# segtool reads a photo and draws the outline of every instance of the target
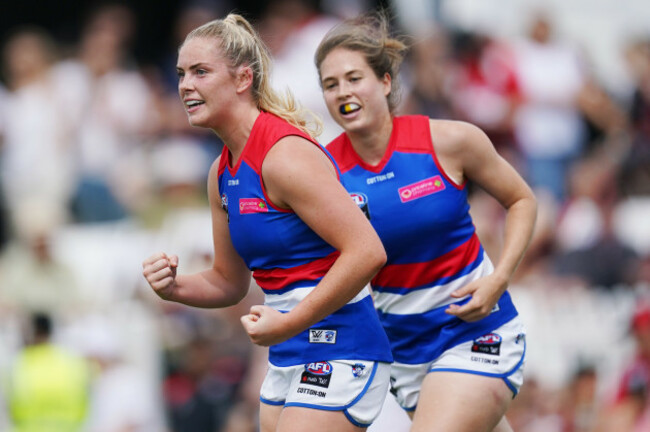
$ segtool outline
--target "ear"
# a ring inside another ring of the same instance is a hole
[[[386,97],[391,93],[392,89],[392,79],[389,73],[385,73],[384,78],[383,76],[382,82],[384,89],[384,94]]]
[[[246,91],[253,86],[253,73],[252,69],[248,66],[239,66],[236,71],[235,78],[235,85],[237,93],[242,93]]]

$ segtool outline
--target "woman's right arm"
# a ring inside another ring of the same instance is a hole
[[[163,299],[197,307],[210,308],[226,307],[236,304],[246,296],[250,285],[251,273],[242,258],[235,250],[230,237],[228,226],[227,215],[221,206],[220,196],[218,184],[218,169],[219,159],[217,159],[210,169],[208,183],[208,194],[211,210],[214,253],[214,260],[211,268],[194,274],[185,275],[177,274],[178,262],[178,257],[160,252],[149,257],[143,263],[143,275],[157,295]]]

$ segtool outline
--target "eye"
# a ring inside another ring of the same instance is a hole
[[[177,69],[177,75],[179,79],[184,77],[185,75],[185,74],[183,70]]]
[[[207,71],[203,69],[197,69],[196,72],[197,75],[202,76],[208,73],[207,72]]]

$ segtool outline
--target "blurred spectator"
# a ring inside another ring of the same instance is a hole
[[[515,44],[517,80],[520,87],[522,100],[514,119],[515,136],[525,161],[525,177],[534,189],[544,188],[550,191],[558,200],[562,201],[566,193],[565,181],[570,165],[584,150],[586,139],[586,129],[578,103],[578,99],[585,83],[585,72],[578,52],[567,44],[554,38],[553,31],[553,23],[548,16],[540,13],[534,16],[529,31],[528,38]]]
[[[157,392],[151,391],[143,373],[135,366],[126,361],[123,351],[122,341],[116,328],[105,318],[97,315],[87,320],[85,329],[86,337],[81,343],[81,348],[85,356],[94,367],[92,379],[88,417],[85,428],[88,432],[163,432],[164,428],[164,421],[158,408]]]
[[[585,285],[596,287],[611,287],[621,284],[634,285],[636,281],[638,258],[634,250],[617,238],[613,229],[612,220],[614,210],[619,198],[616,181],[617,167],[605,153],[599,152],[577,162],[568,176],[569,190],[569,197],[564,208],[558,218],[556,229],[556,239],[558,247],[555,256],[555,270],[559,275],[579,276]]]
[[[632,317],[630,329],[635,342],[635,354],[621,376],[617,389],[612,402],[604,411],[598,432],[644,432],[650,430],[650,302],[646,299],[641,299]]]
[[[5,188],[3,185],[3,176],[0,174],[0,251],[3,249],[10,237],[9,230],[9,217],[6,199]],[[8,104],[8,93],[2,83],[0,81],[0,166],[2,166],[3,150],[5,138],[4,136],[5,132],[6,112],[9,109]]]
[[[60,206],[51,207],[40,201],[31,201],[25,196],[25,200],[17,204],[15,215],[20,220],[13,240],[0,256],[0,272],[2,279],[0,286],[0,307],[11,316],[18,317],[25,313],[32,313],[38,311],[48,311],[56,322],[62,322],[73,316],[74,312],[83,307],[85,302],[82,292],[79,288],[74,269],[58,259],[54,252],[54,242],[63,217]]]
[[[415,41],[410,50],[407,58],[408,74],[405,78],[408,83],[409,90],[402,103],[400,111],[405,114],[417,114],[426,115],[432,118],[447,119],[455,119],[451,98],[451,92],[449,84],[451,73],[451,50],[448,33],[442,29],[435,27],[425,34],[414,36]]]
[[[82,223],[115,220],[125,217],[142,203],[143,188],[147,185],[146,164],[143,160],[143,142],[157,127],[156,111],[151,109],[153,101],[150,89],[130,56],[129,48],[134,34],[135,18],[132,10],[127,6],[109,3],[94,10],[85,22],[76,58],[66,60],[58,64],[55,69],[56,76],[65,88],[65,112],[74,126],[73,142],[76,158],[75,162],[77,181],[72,203],[74,220]]]
[[[559,409],[558,405],[559,401],[558,395],[548,389],[534,377],[530,376],[526,378],[525,384],[518,395],[513,401],[506,415],[513,431],[520,432],[563,432],[563,421],[559,413]]]
[[[199,338],[192,341],[182,349],[179,363],[167,377],[164,382],[164,393],[170,417],[171,428],[176,432],[213,431],[220,431],[226,422],[230,408],[234,405],[234,389],[233,384],[237,383],[243,372],[237,363],[220,365],[216,359],[214,351],[216,346],[212,341]],[[230,366],[235,366],[235,370],[229,370]],[[222,362],[229,359],[221,359]]]
[[[342,131],[328,113],[323,98],[313,57],[317,47],[325,33],[338,22],[338,18],[321,11],[318,0],[271,0],[266,4],[257,27],[261,36],[271,52],[274,60],[272,78],[274,87],[281,91],[287,89],[291,91],[298,103],[315,113],[323,123],[323,132],[318,138],[319,142],[328,143]]]
[[[53,65],[56,60],[56,45],[49,35],[41,28],[29,27],[15,31],[4,46],[3,55],[3,64],[7,81],[8,91],[4,103],[6,108],[1,110],[0,133],[3,137],[1,176],[8,209],[12,217],[13,229],[21,230],[22,216],[15,214],[22,201],[41,201],[66,218],[68,201],[71,195],[72,181],[71,175],[70,126],[62,115],[69,107],[65,106],[60,89],[52,72]]]
[[[207,212],[205,189],[207,182],[207,173],[210,165],[214,158],[209,151],[196,140],[189,136],[173,135],[158,140],[150,150],[148,157],[149,171],[152,184],[149,204],[139,214],[140,220],[148,226],[160,229],[161,238],[173,235],[186,246],[191,247],[190,240],[184,240],[199,237],[193,233],[196,227],[192,219],[196,216],[200,217]],[[169,230],[183,230],[183,233],[173,233]],[[202,239],[195,244],[203,244],[206,242]]]
[[[513,120],[520,98],[520,91],[515,69],[515,59],[511,48],[505,43],[482,33],[470,32],[457,32],[453,37],[455,66],[450,74],[452,83],[451,94],[457,120],[464,120],[477,125],[485,131],[497,149],[505,156],[507,152],[512,152],[513,142]]]
[[[633,41],[628,45],[624,54],[634,82],[634,88],[629,115],[631,123],[632,145],[629,153],[623,162],[622,179],[624,192],[629,195],[638,196],[642,195],[646,197],[650,196],[650,39],[647,38]]]
[[[48,315],[37,313],[32,318],[32,334],[28,337],[27,344],[23,350],[17,357],[11,373],[7,399],[13,427],[12,432],[72,432],[81,431],[87,412],[89,393],[89,373],[88,366],[83,358],[58,346],[51,342],[52,330],[52,323]]]
[[[597,394],[598,380],[597,371],[591,366],[584,365],[577,369],[568,385],[564,389],[564,393],[560,399],[560,412],[563,418],[564,423],[562,432],[593,432],[597,423],[599,406],[600,401]]]

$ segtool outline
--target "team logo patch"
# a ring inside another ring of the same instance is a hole
[[[400,188],[398,190],[401,202],[404,203],[442,191],[446,188],[440,174]]]
[[[301,383],[327,388],[330,382],[333,366],[328,362],[313,362],[305,365],[305,369],[301,376]]]
[[[491,333],[482,336],[474,340],[471,350],[475,352],[493,355],[500,355],[500,347],[502,340],[501,336],[495,333]]]
[[[350,193],[350,195],[353,200],[362,211],[369,220],[370,220],[370,215],[368,207],[368,199],[366,195],[362,193],[358,193],[354,192],[355,193]]]
[[[259,198],[241,198],[239,201],[239,210],[240,214],[244,214],[261,213],[268,212],[268,206],[265,201]]]
[[[336,342],[337,332],[336,330],[314,329],[309,329],[309,343],[314,343],[335,344]]]
[[[228,204],[228,198],[226,194],[227,193],[222,193],[221,198],[221,204],[224,211],[226,212],[227,218],[228,223],[229,223]]]
[[[352,373],[355,378],[363,377],[365,374],[365,365],[358,363],[357,363],[352,366]]]

